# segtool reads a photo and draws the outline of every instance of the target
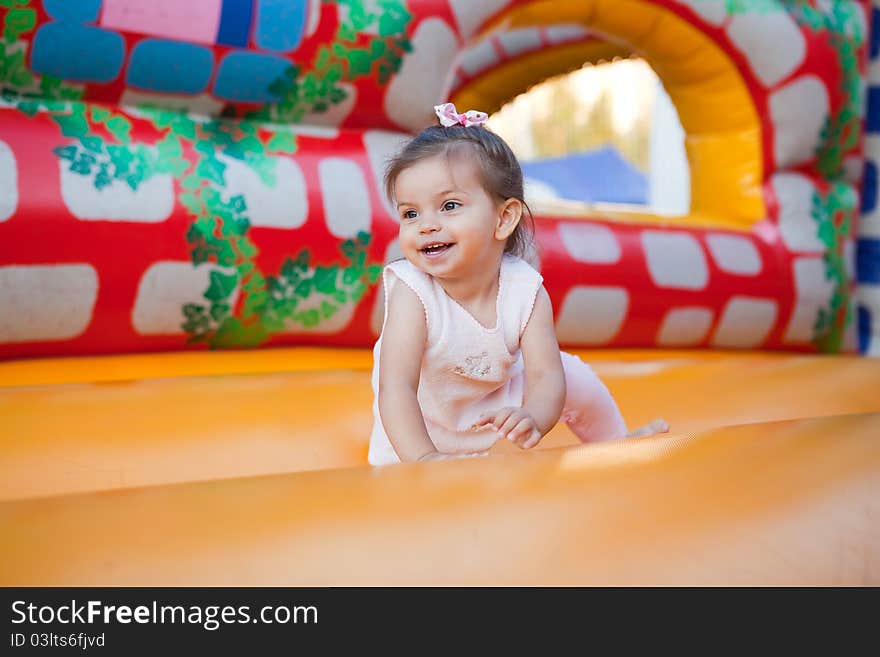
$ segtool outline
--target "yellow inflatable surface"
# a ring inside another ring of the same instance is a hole
[[[374,468],[365,464],[371,418],[370,353],[360,350],[291,349],[256,353],[189,354],[25,361],[0,364],[0,450],[0,527],[5,538],[0,547],[0,585],[675,584],[782,584],[859,585],[880,583],[880,403],[874,390],[880,378],[880,361],[858,357],[694,351],[582,351],[615,395],[631,427],[662,414],[673,426],[672,434],[581,447],[561,424],[531,453],[500,443],[489,458]]]

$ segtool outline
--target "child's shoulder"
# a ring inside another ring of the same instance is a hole
[[[505,266],[510,275],[527,280],[531,280],[539,283],[543,281],[543,278],[539,271],[530,263],[521,257],[510,254],[504,256],[503,266]]]
[[[431,279],[430,275],[421,270],[410,262],[405,257],[386,264],[384,270],[385,276],[389,272],[393,273],[396,277],[410,284],[423,284],[428,283]]]

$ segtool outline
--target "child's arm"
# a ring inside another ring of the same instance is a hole
[[[425,312],[417,295],[406,285],[402,283],[393,287],[389,297],[380,353],[378,403],[381,420],[389,439],[399,458],[404,462],[432,458],[437,451],[428,434],[417,397],[421,366],[427,335]]]
[[[532,313],[521,338],[521,347],[525,368],[525,390],[522,408],[503,408],[495,413],[484,414],[478,421],[476,426],[491,424],[495,426],[502,437],[506,437],[525,449],[535,446],[541,439],[558,421],[564,405],[566,390],[564,374],[553,319],[552,308],[548,294],[543,286],[538,291]]]

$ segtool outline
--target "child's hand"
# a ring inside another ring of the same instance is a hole
[[[482,414],[472,428],[477,429],[489,425],[497,431],[500,436],[508,439],[523,449],[529,449],[537,445],[543,436],[534,419],[525,409],[517,407],[505,407],[494,413]]]

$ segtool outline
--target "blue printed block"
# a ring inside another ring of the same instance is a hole
[[[76,23],[84,23],[96,21],[100,11],[102,0],[43,0],[43,7],[50,16],[57,21]]]
[[[220,22],[216,38],[216,44],[238,47],[248,47],[249,39],[253,8],[253,0],[223,0]]]
[[[858,283],[880,284],[880,239],[862,238],[857,241],[857,252],[856,256],[857,270],[857,279]]]
[[[870,86],[868,90],[866,125],[867,131],[873,133],[880,132],[880,87]]]
[[[862,305],[858,305],[858,330],[859,352],[866,353],[869,349],[872,336],[872,315],[869,309]]]
[[[873,59],[877,57],[880,52],[880,9],[873,7],[871,15],[871,25],[870,48],[870,58]]]
[[[234,52],[229,54],[221,61],[214,88],[214,95],[231,101],[254,102],[271,102],[279,97],[269,91],[269,87],[284,74],[291,64],[288,60],[275,56],[246,52]]]
[[[872,161],[866,159],[863,176],[862,187],[861,207],[860,210],[861,214],[868,214],[874,211],[876,207],[877,197],[878,173],[876,164]]]
[[[33,39],[31,61],[31,70],[37,73],[47,74],[70,80],[96,82],[110,82],[118,76],[124,60],[125,52],[124,40],[118,33],[93,27],[69,23],[48,23],[40,26]]]
[[[257,18],[254,39],[259,48],[279,52],[289,52],[299,47],[303,36],[308,14],[308,0],[258,0]]]
[[[171,93],[196,94],[204,90],[207,86],[213,70],[213,56],[210,48],[193,44],[159,39],[146,39],[138,43],[132,50],[126,80],[129,85],[143,89]]]

